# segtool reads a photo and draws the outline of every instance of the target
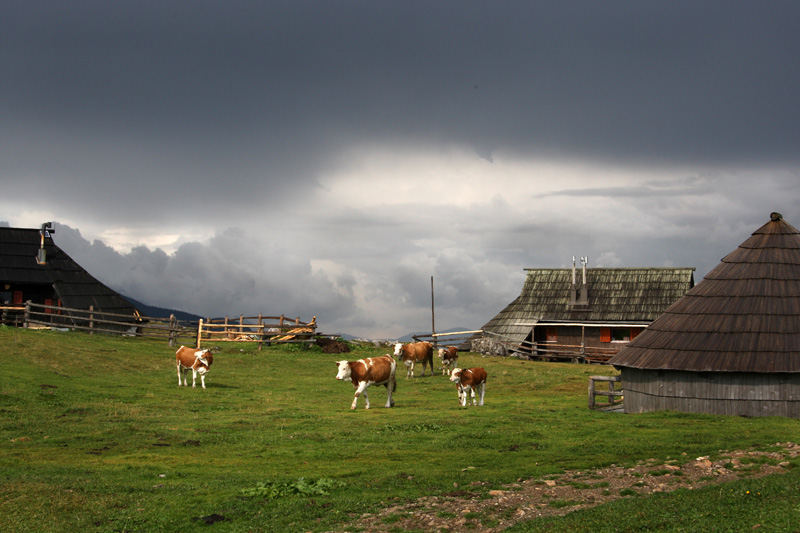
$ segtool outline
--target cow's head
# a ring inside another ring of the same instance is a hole
[[[195,357],[197,361],[198,361],[207,367],[211,365],[210,361],[213,361],[213,358],[211,357],[208,349],[203,350],[199,350],[194,353]]]
[[[460,378],[462,370],[462,369],[458,368],[454,368],[451,373],[449,378],[451,382],[460,382]]]
[[[439,348],[438,351],[438,357],[441,359],[443,359],[446,351],[444,348]]]
[[[394,356],[397,357],[401,354],[403,344],[399,342],[395,344],[394,349]]]
[[[351,368],[347,360],[343,360],[335,362],[337,366],[338,371],[337,372],[336,379],[341,380],[351,379]]]

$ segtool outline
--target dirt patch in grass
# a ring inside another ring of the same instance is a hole
[[[653,460],[643,461],[631,467],[612,466],[590,471],[569,471],[557,476],[549,475],[543,479],[527,479],[489,491],[483,482],[474,482],[467,487],[456,487],[454,491],[444,495],[425,497],[411,502],[389,506],[374,514],[366,514],[344,528],[360,531],[385,532],[404,530],[427,531],[454,531],[499,532],[520,521],[539,517],[564,515],[576,510],[596,506],[622,497],[672,491],[681,488],[696,488],[711,484],[746,478],[755,478],[786,471],[800,455],[800,445],[792,442],[776,443],[772,451],[742,450],[717,452],[712,458],[708,456],[664,462]]]

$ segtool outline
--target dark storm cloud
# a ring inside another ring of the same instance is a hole
[[[219,193],[225,187],[212,179],[276,182],[286,178],[310,178],[329,152],[354,139],[453,141],[469,144],[485,155],[498,148],[529,152],[582,154],[600,158],[631,158],[651,161],[796,159],[798,139],[799,38],[795,26],[800,7],[794,2],[498,2],[274,2],[263,4],[236,2],[151,2],[11,3],[2,21],[4,137],[15,149],[3,155],[14,164],[42,154],[24,141],[39,140],[54,152],[41,163],[43,170],[65,164],[83,179],[93,179],[79,159],[98,142],[114,145],[108,161],[99,153],[98,181],[120,163],[113,150],[128,152],[116,174],[154,184],[168,177],[183,186],[193,180],[202,192]],[[270,171],[247,159],[269,158]],[[71,158],[58,152],[72,143]]]

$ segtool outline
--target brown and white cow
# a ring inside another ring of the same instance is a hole
[[[389,408],[395,406],[391,395],[396,389],[395,373],[396,369],[396,362],[389,354],[383,356],[351,361],[344,360],[336,362],[338,371],[335,379],[342,380],[350,379],[355,389],[354,398],[350,407],[355,410],[359,396],[363,393],[367,410],[371,407],[366,390],[370,385],[384,385],[387,389],[387,399],[385,407]]]
[[[438,357],[441,359],[442,375],[449,375],[451,371],[455,366],[458,358],[458,348],[455,346],[447,346],[438,350]]]
[[[487,374],[483,368],[479,367],[464,369],[454,368],[450,376],[450,381],[455,382],[457,385],[459,400],[461,406],[466,406],[467,400],[467,396],[471,394],[473,406],[476,402],[476,397],[475,390],[477,389],[479,393],[479,400],[478,405],[482,406],[484,403],[484,397]]]
[[[422,362],[423,369],[422,376],[425,375],[426,364],[430,366],[431,376],[433,376],[433,348],[431,343],[425,341],[413,343],[403,344],[399,342],[395,344],[394,356],[399,358],[405,365],[407,369],[407,377],[414,377],[414,366],[416,362]]]
[[[202,388],[206,389],[204,381],[205,375],[209,370],[213,360],[213,356],[208,349],[202,350],[181,346],[176,352],[176,363],[178,378],[178,386],[181,386],[181,375],[184,374],[183,385],[185,386],[189,383],[186,377],[186,373],[190,369],[192,370],[193,380],[192,387],[196,387],[196,378],[198,374],[200,375]]]

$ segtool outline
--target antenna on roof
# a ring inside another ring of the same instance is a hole
[[[44,245],[45,236],[49,237],[51,233],[55,233],[52,222],[46,222],[41,225],[40,234],[40,247],[37,253],[36,260],[37,264],[42,265],[46,265],[46,251]]]

